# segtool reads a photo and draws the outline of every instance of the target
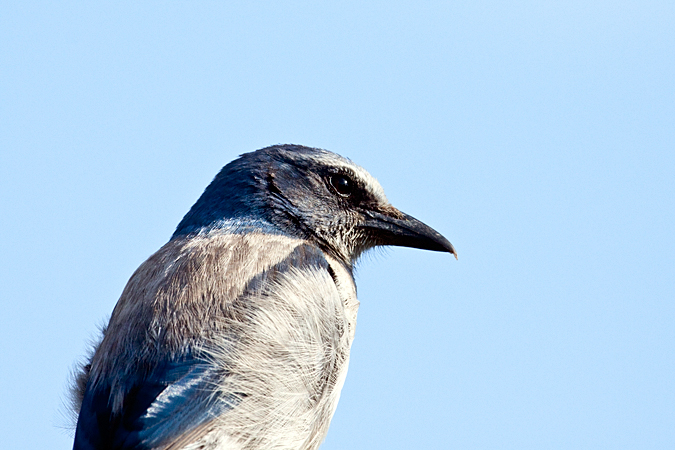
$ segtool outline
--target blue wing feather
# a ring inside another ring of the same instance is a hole
[[[155,448],[170,443],[183,433],[199,426],[224,412],[236,402],[213,396],[213,385],[222,374],[202,360],[187,358],[158,364],[147,376],[129,383],[124,398],[124,408],[118,413],[114,412],[110,403],[111,387],[103,381],[87,387],[79,416],[75,437],[74,450],[122,450],[133,449],[142,450]]]

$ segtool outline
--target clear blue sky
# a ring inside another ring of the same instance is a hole
[[[71,439],[62,414],[69,372],[110,313],[129,276],[142,261],[166,242],[180,219],[220,168],[239,154],[276,143],[295,143],[326,148],[360,163],[379,179],[393,204],[442,232],[458,248],[459,262],[447,255],[401,248],[378,252],[362,260],[357,277],[361,307],[348,379],[324,449],[675,449],[675,4],[671,1],[583,1],[323,2],[3,2],[0,23],[0,313],[0,421],[4,448],[70,448]]]

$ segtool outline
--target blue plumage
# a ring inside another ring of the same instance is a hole
[[[209,393],[210,387],[217,383],[217,376],[215,368],[198,359],[186,357],[178,361],[163,361],[141,376],[132,378],[122,389],[124,393],[123,409],[116,414],[110,404],[111,384],[102,382],[87,387],[80,412],[74,449],[148,449],[157,448],[187,431],[201,425],[224,412],[230,405],[223,401],[214,401]]]

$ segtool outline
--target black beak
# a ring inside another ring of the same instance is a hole
[[[439,233],[430,227],[413,217],[392,208],[392,215],[382,213],[374,211],[364,211],[365,221],[362,225],[377,242],[381,245],[401,246],[436,251],[448,252],[453,254],[457,260],[457,254],[451,243]]]

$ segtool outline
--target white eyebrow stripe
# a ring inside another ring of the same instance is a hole
[[[343,169],[354,174],[355,177],[359,179],[367,191],[371,193],[378,201],[384,204],[390,204],[379,182],[370,173],[360,166],[345,158],[328,152],[322,153],[324,152],[310,156],[319,164],[322,165],[330,165],[339,169]]]

